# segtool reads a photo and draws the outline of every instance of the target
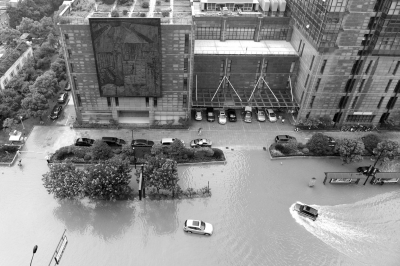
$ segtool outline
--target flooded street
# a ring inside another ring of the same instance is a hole
[[[114,265],[386,265],[398,265],[400,255],[397,251],[400,237],[400,194],[398,185],[371,186],[353,185],[323,185],[324,171],[353,171],[359,166],[370,162],[342,166],[340,161],[335,159],[299,159],[279,161],[270,161],[267,151],[242,149],[224,150],[227,158],[227,164],[179,167],[180,184],[183,189],[188,187],[199,188],[209,184],[213,195],[209,198],[157,201],[145,200],[141,202],[137,200],[112,203],[91,203],[87,201],[56,201],[42,186],[41,175],[48,170],[43,154],[33,153],[23,153],[23,167],[1,168],[0,205],[1,216],[0,231],[0,265],[27,265],[31,259],[33,246],[38,245],[38,250],[31,265],[47,265],[65,228],[69,242],[59,265],[109,266]],[[200,219],[213,224],[215,233],[210,237],[187,234],[182,230],[185,219]],[[299,216],[290,207],[297,201],[309,204],[321,211],[316,223]],[[316,177],[317,181],[314,188],[307,187],[311,177]]]

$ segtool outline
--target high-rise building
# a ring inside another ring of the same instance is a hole
[[[124,5],[108,6],[100,3],[83,5],[83,0],[64,1],[59,14],[61,35],[79,121],[115,119],[121,123],[178,124],[188,117],[192,108],[242,108],[246,106],[277,109],[293,113],[297,119],[328,117],[338,124],[349,123],[381,123],[391,119],[398,120],[399,115],[397,95],[400,91],[400,0],[365,1],[361,0],[210,0],[191,1],[187,0],[161,1],[147,9],[137,1],[135,6],[129,1]],[[120,17],[115,17],[116,10]]]

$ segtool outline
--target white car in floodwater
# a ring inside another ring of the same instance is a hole
[[[211,236],[213,233],[213,226],[209,223],[204,222],[200,220],[186,220],[184,224],[183,230],[188,233],[202,234],[204,235]]]

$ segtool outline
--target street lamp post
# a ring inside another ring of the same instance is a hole
[[[25,128],[23,122],[22,118],[23,120],[23,117],[22,116],[18,117],[20,118],[23,128],[24,130]]]
[[[30,265],[32,265],[32,261],[35,253],[37,252],[38,247],[36,244],[33,249],[33,254],[31,260]]]
[[[136,155],[136,151],[134,147],[132,147],[134,154],[134,160],[135,170],[136,168],[136,161],[137,163]]]

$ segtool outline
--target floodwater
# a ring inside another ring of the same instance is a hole
[[[400,194],[398,185],[371,186],[353,185],[323,185],[324,171],[343,171],[354,170],[358,165],[342,166],[339,160],[306,159],[277,161],[271,161],[264,150],[226,150],[227,164],[179,167],[180,184],[184,189],[188,187],[199,188],[210,184],[213,197],[180,200],[150,201],[128,201],[113,203],[93,203],[86,201],[58,201],[48,194],[42,185],[41,176],[48,169],[43,156],[32,153],[23,154],[23,167],[1,168],[0,205],[0,266],[27,265],[31,259],[33,245],[39,246],[31,265],[48,265],[61,235],[66,228],[69,242],[59,265],[111,266],[116,265],[327,265],[399,265],[400,257],[398,250],[400,235]],[[213,224],[215,233],[210,237],[187,234],[182,230],[185,219],[200,219]],[[321,211],[316,223],[301,217],[291,210],[293,204],[298,201],[309,204]],[[314,188],[308,187],[308,182],[312,176],[318,179]]]

